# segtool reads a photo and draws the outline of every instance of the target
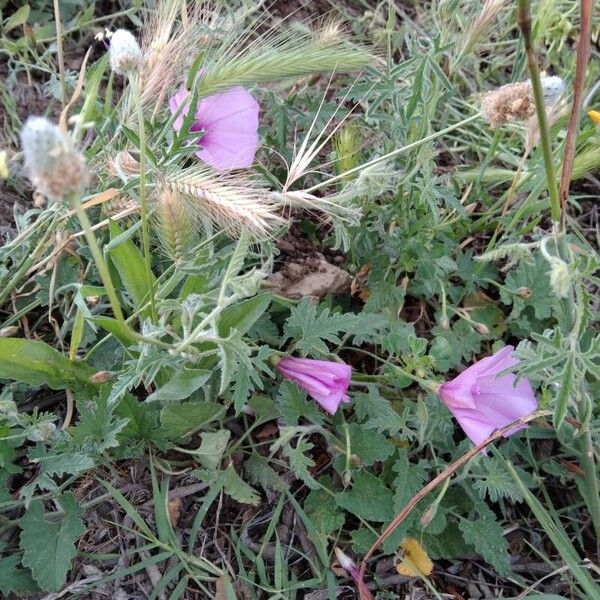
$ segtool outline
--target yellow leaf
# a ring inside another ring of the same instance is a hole
[[[600,126],[600,112],[595,110],[589,110],[587,113],[588,117],[592,120],[593,123]]]
[[[433,569],[433,563],[425,551],[417,540],[413,538],[405,538],[400,547],[403,552],[403,559],[396,565],[396,569],[399,574],[412,577],[419,576],[429,576]]]

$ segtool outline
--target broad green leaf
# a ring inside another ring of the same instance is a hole
[[[169,378],[166,384],[160,387],[147,398],[147,401],[157,401],[168,402],[187,399],[203,385],[207,382],[211,375],[211,372],[206,370],[191,370],[183,372],[174,372]]]
[[[144,303],[149,294],[149,283],[146,276],[146,269],[144,259],[140,251],[131,239],[126,239],[120,238],[119,243],[111,247],[107,252],[118,273],[122,283],[132,299],[136,308],[141,307]],[[114,242],[118,237],[124,235],[118,224],[111,220],[109,224],[110,239]],[[155,281],[155,277],[152,274],[152,285]]]
[[[238,475],[234,468],[230,465],[225,470],[216,472],[208,469],[198,469],[193,473],[197,478],[209,484],[211,492],[221,489],[226,494],[238,502],[245,504],[257,505],[260,501],[260,495]]]
[[[45,384],[54,389],[63,389],[89,383],[89,379],[95,371],[80,361],[71,361],[63,355],[44,342],[17,338],[2,338],[0,342],[0,378],[9,379],[23,382],[34,387],[40,386]]]
[[[4,34],[15,28],[24,24],[27,20],[29,16],[30,10],[30,4],[25,4],[13,13],[6,21],[2,28]]]
[[[133,333],[124,325],[115,319],[104,316],[95,316],[89,320],[98,325],[108,332],[115,336],[124,347],[129,347],[137,343],[137,339]]]
[[[308,298],[304,298],[299,304],[291,309],[291,316],[287,319],[284,329],[285,334],[284,339],[294,338],[297,349],[306,354],[320,353],[325,354],[329,352],[326,342],[338,345],[342,342],[338,332],[351,332],[358,321],[358,317],[352,313],[330,315],[329,307],[319,311],[313,302]]]
[[[214,432],[203,432],[201,435],[201,444],[198,450],[194,454],[202,465],[209,469],[217,469],[220,464],[231,435],[229,430],[221,430]]]
[[[24,552],[23,564],[29,567],[35,580],[42,589],[49,592],[58,591],[64,584],[72,560],[76,555],[75,541],[85,533],[86,529],[81,518],[82,510],[75,500],[71,494],[60,497],[60,503],[65,515],[58,521],[46,521],[43,506],[41,502],[32,503],[20,521],[21,530],[20,545]]]
[[[266,491],[283,491],[289,488],[288,486],[269,464],[268,459],[256,453],[252,453],[248,459],[244,462],[244,470],[251,483],[259,485]]]
[[[350,442],[350,450],[351,454],[357,456],[364,466],[369,466],[378,461],[383,461],[391,455],[394,451],[394,446],[388,442],[384,436],[373,430],[366,429],[363,425],[353,423],[347,425]],[[340,440],[345,440],[345,433],[343,428],[340,428],[338,435]]]
[[[472,545],[480,556],[487,562],[494,567],[501,576],[510,576],[512,572],[508,559],[508,544],[504,536],[503,529],[496,519],[494,514],[484,503],[480,503],[475,507],[478,514],[477,518],[470,519],[460,518],[459,527],[462,533],[464,541]]]
[[[170,439],[179,439],[187,436],[197,431],[205,425],[217,418],[223,412],[224,407],[215,403],[198,401],[176,404],[169,404],[162,409],[160,416],[160,422],[166,436]]]
[[[238,502],[255,506],[259,504],[260,500],[260,495],[238,475],[233,466],[229,466],[220,476],[218,481],[222,486],[225,493]]]
[[[277,395],[275,399],[279,414],[284,421],[286,425],[293,426],[297,425],[300,419],[307,419],[316,424],[322,424],[324,420],[323,414],[318,408],[316,402],[307,399],[306,393],[300,389],[293,383],[285,380],[279,387]]]
[[[352,488],[335,494],[335,498],[339,506],[359,517],[368,521],[382,522],[391,520],[394,516],[392,491],[384,485],[380,478],[361,470],[354,473]]]
[[[21,568],[21,556],[14,554],[0,559],[0,592],[3,597],[9,597],[11,593],[19,596],[28,593],[37,592],[39,589],[28,570]]]
[[[81,119],[81,123],[87,123],[93,120],[93,114],[100,84],[108,63],[109,56],[106,52],[95,64],[90,67],[86,76],[85,87],[85,98],[82,109],[80,113]]]
[[[303,440],[299,439],[295,447],[288,443],[284,445],[282,449],[283,453],[288,459],[291,471],[311,489],[318,489],[318,484],[311,474],[309,469],[315,466],[315,462],[307,454],[314,446],[310,443]]]
[[[331,533],[340,529],[343,525],[345,521],[345,514],[331,499],[331,495],[323,489],[316,489],[311,491],[304,501],[303,507],[307,514],[313,522],[314,526],[318,533],[317,539],[324,539]],[[322,483],[321,479],[318,483]]]
[[[233,328],[241,335],[245,335],[252,326],[268,307],[271,301],[272,296],[268,293],[263,293],[226,308],[220,314],[217,325],[219,335],[224,338],[228,337]]]

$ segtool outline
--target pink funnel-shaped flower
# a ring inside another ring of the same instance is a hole
[[[476,444],[482,442],[494,431],[536,410],[537,402],[529,381],[523,378],[516,382],[516,375],[509,373],[499,376],[499,373],[517,365],[519,361],[513,357],[514,347],[508,346],[493,355],[476,362],[451,381],[443,384],[439,390],[440,397],[454,416],[468,437]],[[505,434],[507,437],[523,427],[517,427]]]
[[[221,170],[250,167],[253,161],[259,144],[258,123],[259,105],[252,95],[242,87],[238,86],[223,92],[206,97],[197,103],[194,122],[190,128],[190,132],[204,132],[198,143],[201,149],[195,154],[202,160],[216,169]],[[182,103],[187,102],[190,94],[187,90],[182,89],[169,99],[169,106],[172,114],[176,113]],[[183,124],[184,118],[189,111],[189,107],[184,107],[178,115],[173,125],[175,130],[179,131]]]
[[[342,402],[346,403],[350,402],[347,392],[351,379],[351,367],[345,363],[301,358],[285,357],[279,361],[277,368],[283,377],[294,382],[303,389],[329,413],[334,414]]]

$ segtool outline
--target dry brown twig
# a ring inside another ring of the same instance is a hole
[[[541,410],[525,416],[494,432],[485,440],[472,448],[438,475],[420,490],[405,506],[396,516],[379,536],[361,561],[357,587],[361,600],[373,600],[373,596],[364,581],[364,577],[368,561],[378,548],[408,516],[419,502],[489,445],[517,427],[524,425],[539,418],[551,415],[553,411]],[[578,426],[577,420],[567,419],[571,425]]]

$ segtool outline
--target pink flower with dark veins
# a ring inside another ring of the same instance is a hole
[[[251,167],[259,145],[258,124],[259,106],[252,94],[242,87],[238,86],[204,98],[197,102],[194,120],[189,132],[203,132],[197,144],[201,148],[195,153],[201,160],[218,170],[225,170]],[[175,114],[183,103],[189,104],[190,91],[182,89],[169,99],[170,113]],[[185,106],[179,113],[173,124],[174,130],[179,131],[183,125],[184,119],[190,108]]]
[[[530,414],[537,409],[537,401],[529,381],[523,377],[518,380],[513,373],[499,374],[519,364],[519,360],[513,357],[514,347],[508,346],[491,356],[477,361],[451,381],[443,384],[439,390],[440,397],[457,420],[467,436],[477,445],[498,429],[507,425],[513,421]],[[506,433],[507,437],[524,427],[517,427]]]
[[[352,368],[344,363],[303,358],[283,357],[276,366],[284,378],[294,382],[305,391],[325,410],[331,414],[336,412],[340,404],[350,402],[347,391],[351,381]]]

